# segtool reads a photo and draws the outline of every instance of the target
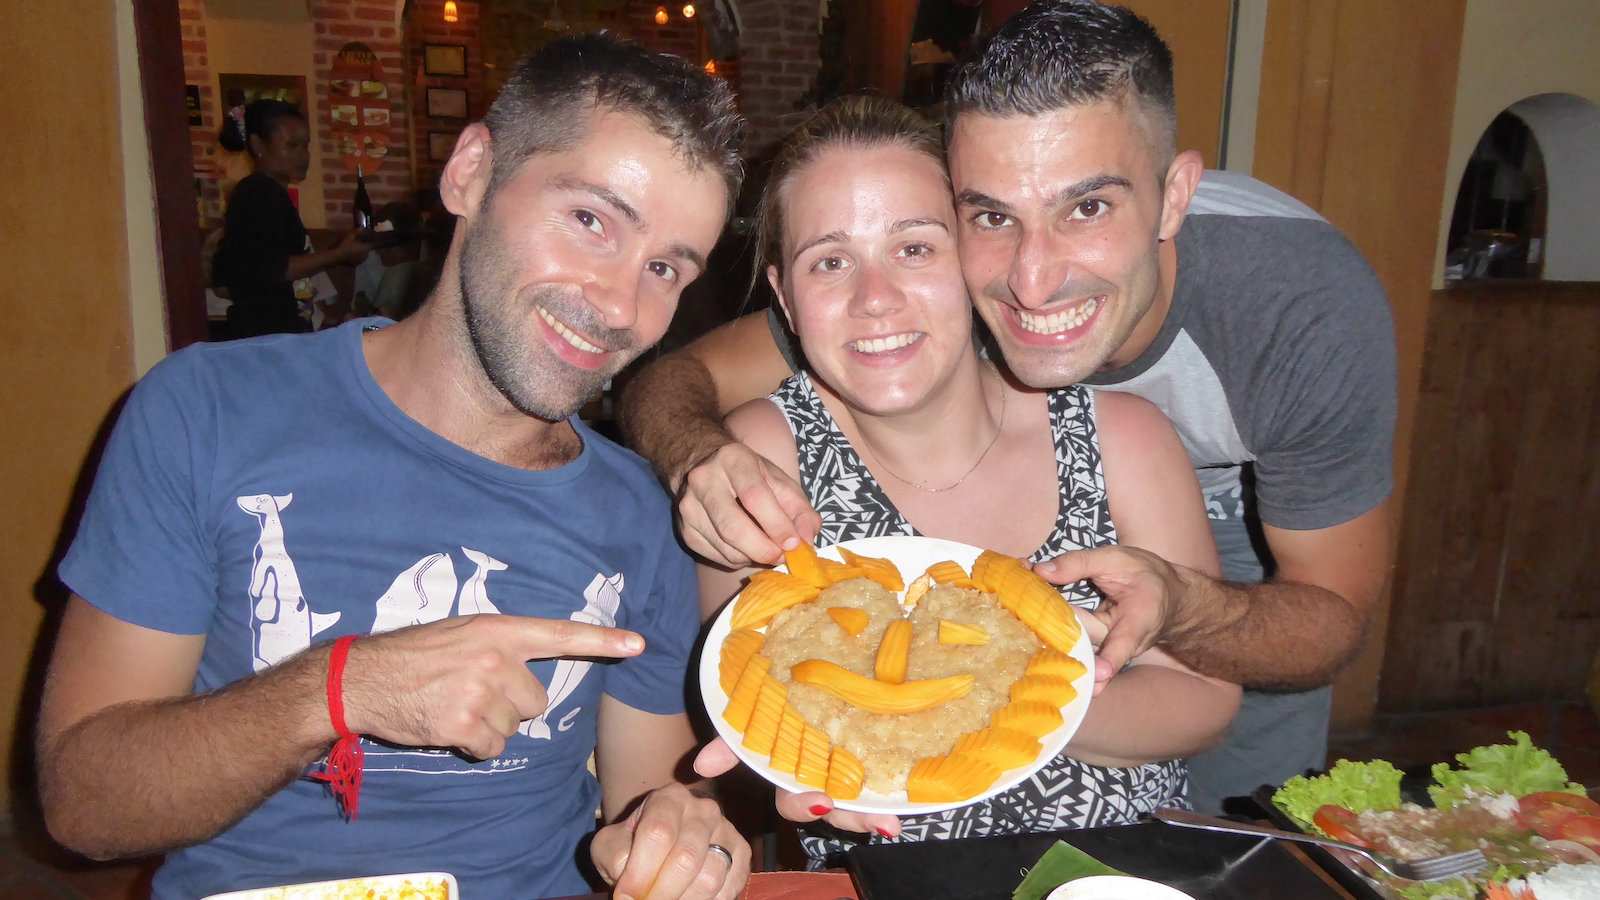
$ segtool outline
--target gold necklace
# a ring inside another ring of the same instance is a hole
[[[914,482],[899,475],[892,470],[876,450],[871,451],[873,456],[883,470],[896,480],[919,491],[932,494],[943,493],[959,486],[980,466],[997,442],[1003,430],[1007,406],[1007,396],[1004,383],[1001,383],[1001,411],[995,434],[974,462],[956,481],[942,487],[933,488],[927,487],[927,482]],[[862,443],[870,449],[870,444],[863,433]]]

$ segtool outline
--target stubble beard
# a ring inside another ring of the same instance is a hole
[[[550,422],[566,420],[603,389],[604,382],[637,356],[630,331],[605,327],[573,288],[544,284],[514,295],[511,285],[509,256],[495,233],[479,231],[491,227],[487,218],[475,223],[462,245],[459,284],[466,335],[477,364],[492,387],[513,407],[524,414]],[[609,365],[593,371],[582,370],[552,357],[532,323],[536,304],[598,340],[613,354]]]
[[[1091,332],[1068,345],[1057,347],[1032,346],[1021,343],[1012,332],[1011,312],[1001,308],[1009,305],[998,297],[1009,297],[1009,291],[1003,283],[985,289],[980,313],[1000,350],[1007,369],[1019,380],[1031,388],[1049,390],[1078,384],[1106,368],[1110,359],[1128,338],[1137,322],[1113,321],[1111,316],[1122,311],[1116,307],[1128,301],[1111,283],[1097,279],[1091,283],[1063,286],[1063,291],[1082,299],[1094,296],[1105,296]]]

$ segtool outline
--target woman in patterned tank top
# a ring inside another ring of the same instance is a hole
[[[884,99],[851,96],[821,109],[780,147],[762,202],[760,263],[804,352],[808,366],[770,398],[740,406],[726,420],[732,433],[802,484],[823,522],[818,545],[883,534],[924,534],[993,549],[1036,562],[1079,548],[1125,541],[1215,576],[1218,566],[1194,474],[1170,423],[1147,401],[1125,394],[1095,394],[1078,387],[1049,391],[1027,390],[980,356],[972,340],[971,309],[957,260],[957,234],[967,227],[1004,227],[1005,222],[958,223],[936,130],[909,109]],[[802,825],[803,844],[815,863],[857,841],[937,839],[1128,823],[1157,805],[1183,802],[1188,776],[1182,759],[1218,740],[1239,705],[1238,686],[1198,675],[1159,650],[1150,650],[1107,684],[1064,753],[1020,785],[982,803],[906,820],[834,810],[821,792],[779,796],[779,810]],[[720,609],[748,573],[701,565],[702,599],[708,617]],[[1087,584],[1062,589],[1071,603],[1092,610],[1100,599]],[[1044,323],[1062,344],[1087,327],[1082,323]]]

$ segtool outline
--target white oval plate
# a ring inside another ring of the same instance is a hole
[[[847,810],[903,816],[937,812],[979,802],[1014,787],[1058,755],[1081,724],[1091,700],[1095,663],[1086,630],[1082,632],[1070,655],[1082,663],[1086,671],[1073,682],[1078,697],[1062,709],[1063,724],[1042,738],[1042,753],[1029,765],[1006,770],[987,791],[964,801],[938,803],[911,803],[903,791],[888,795],[864,789],[855,800],[834,800],[836,807]],[[741,745],[743,735],[727,723],[722,715],[729,701],[719,679],[720,648],[730,632],[732,602],[727,603],[713,622],[702,651],[699,675],[703,702],[719,734],[745,764],[779,788],[798,793],[817,790],[800,784],[793,776],[770,769],[768,755],[756,754]],[[817,551],[819,555],[842,562],[836,546],[843,546],[860,555],[887,558],[895,563],[908,583],[937,561],[952,560],[969,570],[982,550],[975,547],[942,539],[908,536],[887,536],[854,540]]]

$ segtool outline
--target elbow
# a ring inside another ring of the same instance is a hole
[[[1199,736],[1194,749],[1183,755],[1190,756],[1212,749],[1221,743],[1238,712],[1242,701],[1242,689],[1239,685],[1228,682],[1212,682],[1211,689],[1215,696],[1215,714],[1212,720],[1212,728]]]
[[[52,840],[62,847],[88,859],[102,862],[115,859],[122,855],[101,835],[94,833],[92,812],[80,803],[71,803],[55,797],[41,788],[41,796],[44,825]]]

